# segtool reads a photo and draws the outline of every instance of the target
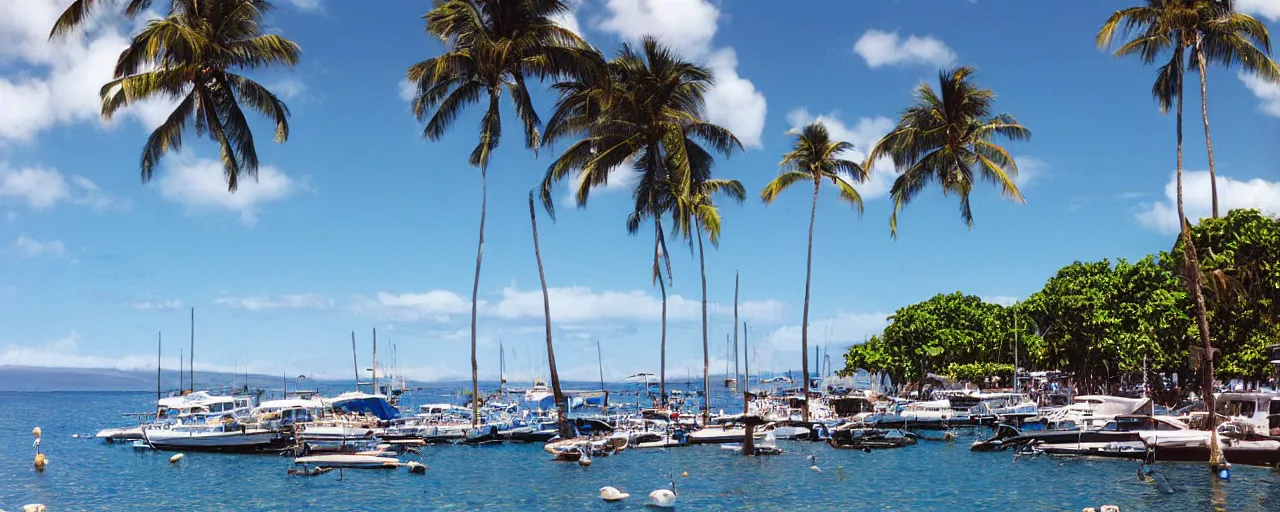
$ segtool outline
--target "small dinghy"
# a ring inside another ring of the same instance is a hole
[[[318,476],[332,471],[333,467],[320,467],[308,468],[305,465],[301,468],[292,468],[288,469],[287,474],[293,476]]]
[[[916,444],[918,439],[914,434],[908,433],[894,437],[889,436],[887,431],[871,429],[845,429],[833,431],[832,436],[827,442],[831,447],[839,449],[857,449],[867,451],[880,449],[899,448]]]
[[[384,469],[398,468],[401,464],[398,458],[366,455],[340,454],[330,454],[299,457],[295,459],[295,464],[320,466],[330,468]]]

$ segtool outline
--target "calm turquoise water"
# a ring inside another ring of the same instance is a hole
[[[829,449],[823,444],[783,442],[786,455],[754,458],[735,456],[714,446],[680,448],[667,451],[630,450],[619,455],[597,458],[590,468],[550,461],[537,445],[424,447],[423,454],[430,468],[426,475],[411,475],[404,471],[348,471],[309,478],[286,476],[291,459],[278,456],[244,456],[190,453],[177,465],[168,464],[169,453],[135,451],[130,447],[71,437],[122,424],[120,413],[147,410],[154,401],[154,393],[0,393],[0,509],[14,511],[26,503],[43,502],[52,510],[474,510],[485,506],[503,510],[642,510],[647,492],[665,486],[673,474],[679,489],[678,510],[860,510],[963,511],[968,510],[1077,511],[1086,506],[1114,503],[1126,510],[1213,510],[1215,502],[1232,511],[1280,511],[1280,475],[1268,470],[1236,467],[1229,482],[1214,482],[1203,465],[1159,465],[1177,492],[1168,495],[1137,479],[1137,464],[1128,462],[1023,458],[1015,461],[1009,453],[970,453],[966,435],[954,443],[925,442],[909,448],[870,453]],[[49,467],[42,475],[32,469],[31,427],[42,426]],[[601,502],[597,489],[610,484],[633,495],[618,505]],[[805,456],[814,453],[823,473],[810,472]],[[440,401],[437,395],[417,401]]]

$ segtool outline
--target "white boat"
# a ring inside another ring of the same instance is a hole
[[[222,425],[208,426],[174,426],[170,428],[146,428],[142,430],[144,442],[156,449],[170,451],[200,451],[242,453],[255,453],[281,449],[288,445],[288,438],[278,431],[242,426],[230,422]]]
[[[346,454],[330,454],[326,455],[319,455],[299,457],[295,459],[295,464],[310,465],[319,467],[338,468],[387,469],[399,467],[401,463],[398,458],[369,455]]]

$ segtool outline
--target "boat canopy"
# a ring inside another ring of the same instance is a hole
[[[355,392],[348,392],[327,401],[335,410],[351,413],[363,413],[370,414],[382,420],[389,420],[398,418],[402,415],[399,410],[387,402],[384,396]]]

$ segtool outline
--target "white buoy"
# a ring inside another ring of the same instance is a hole
[[[674,508],[676,497],[675,493],[671,490],[667,489],[661,489],[650,492],[649,496],[650,501],[646,506],[653,508],[663,508],[667,509]]]
[[[23,512],[46,512],[46,506],[42,504],[28,504],[23,506]]]
[[[169,458],[169,462],[172,464],[175,464],[184,458],[184,454],[180,453],[174,455]]]
[[[406,465],[410,474],[425,474],[427,469],[426,465],[419,462],[413,461],[409,461]]]
[[[584,453],[577,461],[579,465],[583,467],[587,467],[591,465],[592,460],[588,455]]]
[[[600,489],[600,494],[602,499],[607,502],[616,502],[630,497],[630,494],[620,491],[616,488],[611,486],[605,486]]]

